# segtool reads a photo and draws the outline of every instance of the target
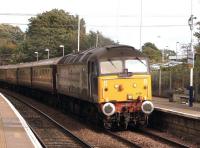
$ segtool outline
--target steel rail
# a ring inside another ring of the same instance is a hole
[[[190,147],[186,145],[178,142],[176,142],[168,138],[159,136],[160,135],[155,134],[152,132],[148,131],[148,129],[139,129],[139,132],[143,132],[142,133],[151,137],[154,139],[158,139],[158,140],[170,145],[177,147],[185,148],[189,148]]]
[[[142,148],[140,145],[126,139],[125,139],[122,137],[110,131],[106,130],[105,131],[106,133],[116,139],[123,143],[124,143],[132,147],[137,148]]]
[[[5,92],[2,92],[8,96],[12,97],[16,99],[22,103],[26,105],[31,108],[37,112],[42,115],[51,122],[57,127],[64,133],[67,135],[70,135],[73,139],[77,141],[84,147],[88,148],[92,148],[95,146],[92,146],[88,143],[86,142],[82,139],[77,136],[63,126],[52,118],[40,110],[36,108],[30,104],[20,99],[15,96],[14,96],[11,94],[9,94]],[[37,132],[33,132],[38,140],[41,144],[43,146],[45,145],[43,141],[40,139],[38,134],[35,133]],[[32,127],[31,130],[33,131]]]

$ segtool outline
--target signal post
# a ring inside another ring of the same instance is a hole
[[[190,79],[189,94],[189,107],[192,107],[193,105],[193,78],[194,62],[194,56],[195,52],[194,54],[193,41],[193,33],[194,19],[196,19],[196,17],[193,17],[195,16],[191,14],[190,18],[188,20],[188,24],[190,28],[191,34],[191,49],[188,53],[188,62],[190,69]]]

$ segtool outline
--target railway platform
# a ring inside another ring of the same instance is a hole
[[[167,98],[153,97],[153,102],[156,110],[159,110],[167,113],[171,113],[177,115],[186,117],[190,118],[199,119],[200,121],[200,103],[193,103],[193,107],[189,107],[187,103],[173,102],[169,102],[169,99]]]
[[[41,146],[40,144],[28,126],[25,121],[19,113],[15,108],[8,100],[7,98],[0,93],[0,148],[27,148],[35,147],[40,148]]]
[[[169,102],[169,98],[165,98],[153,97],[153,102],[155,107],[154,111],[150,117],[150,124],[153,128],[158,129],[162,131],[166,131],[181,138],[182,139],[188,140],[193,142],[199,146],[200,144],[200,136],[199,138],[200,132],[200,103],[193,103],[193,107],[189,107],[187,103],[173,102]]]

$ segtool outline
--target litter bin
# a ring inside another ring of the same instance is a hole
[[[173,96],[173,91],[171,89],[168,93],[169,102],[173,102],[174,101]]]

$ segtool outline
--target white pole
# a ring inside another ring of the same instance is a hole
[[[170,93],[172,90],[172,73],[170,68]]]
[[[159,74],[159,96],[161,96],[162,90],[162,76],[161,67],[160,65]]]
[[[178,49],[177,44],[179,44],[179,42],[178,42],[176,42],[176,62],[177,60],[177,53],[178,55],[177,47]]]
[[[38,52],[33,52],[37,55],[36,56],[38,62]]]
[[[193,27],[194,19],[196,19],[192,13],[192,9],[193,3],[192,3],[193,1],[191,0],[191,15],[188,21],[188,25],[190,26],[191,34],[191,47],[192,61],[192,65],[190,69],[190,80],[189,95],[189,107],[192,107],[193,105],[193,76],[194,62],[194,55],[193,40]]]
[[[164,54],[165,48],[163,48],[162,55],[162,63],[164,63]]]
[[[141,0],[140,7],[141,7],[140,10],[140,42],[139,40],[140,44],[139,42],[140,46],[139,49],[140,47],[140,51],[142,51],[142,44],[141,46],[142,38],[142,14],[143,16],[142,11],[142,7],[143,3],[142,0]]]
[[[80,19],[78,15],[78,49],[77,49],[79,53],[80,47]]]
[[[64,45],[61,45],[58,47],[62,48],[63,52],[63,58],[65,54],[64,49]]]
[[[192,67],[190,69],[190,86],[189,93],[190,91],[189,103],[189,107],[192,107],[193,105],[193,75],[194,61],[194,56],[193,41],[193,19],[192,17],[192,21],[191,34],[191,51],[193,55]]]
[[[47,53],[48,55],[47,54],[48,58],[49,59],[49,49],[45,49],[46,52],[47,50]]]
[[[99,34],[97,30],[96,37],[96,47],[98,47],[98,36]]]
[[[63,47],[63,58],[65,54],[64,47],[63,45]]]

